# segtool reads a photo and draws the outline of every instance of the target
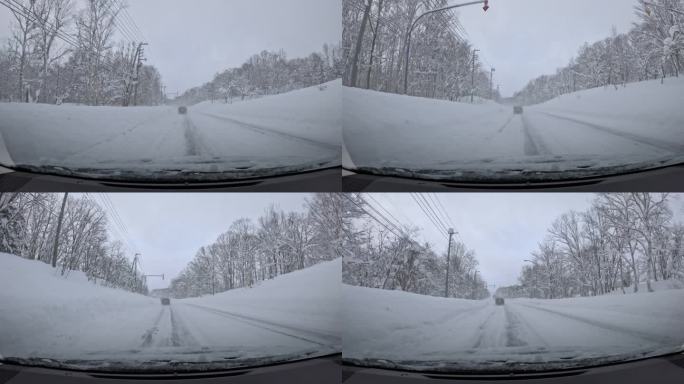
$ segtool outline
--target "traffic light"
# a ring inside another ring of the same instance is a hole
[[[490,7],[488,6],[489,0],[485,0],[484,2],[484,6],[483,9],[486,13]]]

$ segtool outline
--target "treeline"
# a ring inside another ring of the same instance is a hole
[[[447,0],[343,0],[343,52],[345,63],[344,85],[392,93],[404,94],[404,76],[408,32],[413,21],[424,12],[449,5]],[[490,68],[485,68],[473,47],[462,35],[462,30],[456,14],[452,11],[434,13],[421,19],[412,33],[411,44],[408,91],[409,95],[455,101],[464,100],[470,101],[471,94],[478,98],[499,99],[499,93],[490,86]]]
[[[238,219],[231,224],[226,232],[222,234],[211,244],[200,248],[193,259],[179,275],[171,281],[170,287],[173,297],[180,298],[201,296],[243,287],[250,287],[259,282],[287,273],[309,267],[323,261],[332,260],[342,256],[342,249],[349,246],[352,239],[350,235],[350,222],[355,214],[349,203],[341,194],[326,193],[314,195],[306,200],[305,212],[286,212],[274,206],[269,208],[255,221],[248,219]]]
[[[100,205],[86,195],[77,198],[69,196],[64,206],[64,211],[60,227],[58,223],[63,199],[63,194],[37,193],[0,193],[0,251],[28,259],[51,264],[54,252],[55,238],[59,230],[57,253],[55,261],[56,267],[64,276],[71,271],[82,271],[90,280],[105,286],[120,288],[139,293],[147,293],[147,287],[143,277],[126,254],[125,248],[120,241],[114,241],[109,237],[107,215]]]
[[[265,51],[253,56],[240,67],[229,69],[215,75],[213,80],[199,87],[190,89],[176,99],[178,103],[190,105],[205,101],[230,103],[235,99],[241,100],[268,95],[273,95],[321,84],[340,78],[343,70],[342,65],[341,51],[338,46],[325,44],[321,53],[313,53],[305,58],[288,59],[284,51],[274,52]]]
[[[640,283],[646,282],[646,290],[653,291],[652,281],[684,278],[684,225],[674,222],[668,194],[630,193],[600,194],[586,212],[571,211],[558,218],[549,229],[546,239],[539,244],[538,250],[533,253],[529,264],[522,268],[519,285],[500,291],[512,297],[557,298],[598,295],[618,290],[624,293],[629,289],[638,292]]]
[[[580,50],[576,58],[572,59],[566,67],[558,69],[555,74],[542,76],[532,81],[521,91],[515,94],[514,98],[520,103],[535,104],[544,102],[564,94],[592,88],[609,86],[618,87],[634,82],[659,79],[663,82],[666,77],[680,76],[684,43],[684,3],[680,0],[652,0],[653,6],[638,0],[635,9],[640,21],[627,33],[619,34],[613,28],[612,36],[592,44],[586,43]]]
[[[72,103],[90,105],[157,105],[164,101],[160,74],[152,65],[142,65],[138,43],[115,41],[114,37],[117,27],[117,18],[125,7],[125,3],[106,0],[12,0],[10,10],[12,18],[11,36],[4,47],[0,47],[0,102],[28,102],[53,104]]]
[[[372,209],[362,195],[347,195],[349,199],[354,199],[358,218],[353,225],[354,240],[345,251],[343,267],[343,283],[351,285],[390,290],[398,290],[432,296],[444,296],[446,287],[447,251],[437,252],[428,244],[417,243],[418,229],[406,229],[398,233],[376,222],[377,216],[371,213]],[[486,283],[477,272],[478,263],[474,251],[469,249],[462,242],[452,241],[449,268],[449,297],[469,299],[482,299],[489,296]]]

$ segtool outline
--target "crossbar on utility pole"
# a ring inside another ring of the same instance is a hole
[[[450,259],[450,255],[452,240],[453,235],[455,232],[451,227],[448,232],[449,236],[449,240],[447,256],[446,275],[445,293],[445,297],[449,297],[449,273]]]
[[[489,7],[488,6],[488,0],[479,0],[466,3],[458,4],[424,12],[415,19],[411,25],[409,29],[407,37],[405,65],[404,82],[404,94],[408,94],[408,76],[410,64],[410,55],[411,37],[414,30],[420,20],[426,16],[436,13],[445,11],[456,8],[479,4],[485,4],[485,13]]]

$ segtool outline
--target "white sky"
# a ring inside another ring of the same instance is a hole
[[[128,0],[128,12],[150,44],[147,48],[148,63],[154,65],[160,70],[168,92],[183,91],[211,80],[215,74],[229,68],[239,66],[251,56],[265,50],[285,50],[289,58],[302,57],[321,50],[324,43],[340,43],[342,31],[341,23],[342,5],[341,0]],[[12,19],[9,11],[0,4],[0,39],[5,40],[9,35],[9,24]]]
[[[205,193],[171,193],[167,194],[145,193],[122,193],[108,195],[127,229],[133,244],[141,253],[140,265],[146,274],[165,274],[165,281],[158,278],[148,278],[149,289],[163,288],[167,287],[171,278],[175,277],[192,259],[201,246],[205,246],[215,241],[220,234],[227,231],[233,222],[241,218],[250,218],[255,222],[271,204],[276,204],[285,211],[303,211],[306,194],[234,193],[215,194]],[[131,261],[134,254],[129,254]],[[112,239],[120,239],[115,235]]]
[[[633,10],[636,0],[490,0],[491,9],[485,14],[480,6],[465,7],[457,10],[470,42],[480,49],[486,66],[493,66],[496,70],[494,84],[500,83],[503,96],[510,96],[521,89],[531,80],[543,74],[553,74],[557,68],[565,66],[585,42],[591,43],[610,37],[612,25],[616,27],[619,33],[628,31],[637,19]],[[453,0],[449,4],[457,4],[465,1]]]
[[[525,259],[530,259],[531,253],[544,238],[553,221],[562,214],[571,210],[583,211],[590,207],[595,194],[567,193],[450,193],[452,194],[436,194],[454,222],[455,228],[458,233],[454,239],[464,242],[467,247],[474,250],[479,264],[479,271],[488,284],[494,284],[498,287],[517,284],[520,271]],[[409,194],[373,194],[371,195],[397,219],[403,223],[410,223],[422,229],[419,238],[422,242],[428,241],[439,254],[446,251],[448,242],[427,217]],[[673,195],[673,208],[680,219],[684,216],[684,195]]]

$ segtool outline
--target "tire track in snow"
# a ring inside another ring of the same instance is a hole
[[[494,317],[496,316],[497,312],[496,308],[493,309],[486,319],[478,328],[478,334],[477,340],[473,346],[476,349],[481,348],[486,336],[488,336],[493,332],[497,331],[489,325]]]
[[[338,345],[341,341],[339,336],[330,335],[318,332],[280,324],[273,322],[244,315],[216,309],[195,304],[191,304],[187,303],[186,305],[194,307],[216,315],[228,318],[235,321],[239,321],[246,324],[272,332],[322,346],[327,347]]]
[[[206,143],[203,137],[199,132],[197,128],[190,118],[190,117],[186,115],[184,121],[185,132],[184,130],[186,145],[186,156],[198,156],[213,157],[215,156]]]
[[[524,114],[521,119],[523,124],[523,130],[525,138],[524,143],[524,152],[526,156],[551,155],[551,151],[548,148],[546,144],[542,139],[539,133],[536,128],[532,125],[527,117]]]
[[[190,332],[186,324],[182,318],[173,308],[169,308],[170,312],[171,330],[171,342],[172,346],[178,347],[183,346],[193,346],[191,347],[199,346],[199,344],[192,334]]]
[[[145,332],[142,337],[143,341],[140,348],[147,348],[151,346],[155,336],[159,331],[159,325],[164,315],[167,310],[167,307],[162,307],[154,322],[152,327]]]
[[[202,112],[203,115],[216,119],[226,121],[231,123],[237,127],[264,135],[277,137],[288,140],[315,146],[327,150],[340,150],[341,146],[339,145],[334,145],[319,141],[303,137],[288,133],[282,132],[269,128],[250,123],[248,123],[229,117],[210,113]]]
[[[515,324],[515,328],[517,332],[518,337],[525,337],[523,333],[527,333],[526,342],[527,345],[537,345],[546,348],[549,346],[548,342],[542,337],[518,311],[514,309],[514,306],[510,304],[505,304],[505,310],[511,324]],[[529,338],[531,335],[532,339]]]
[[[635,134],[621,131],[617,129],[603,126],[573,118],[559,115],[552,113],[539,111],[543,114],[556,119],[567,121],[587,127],[608,134],[612,135],[635,142],[639,144],[646,145],[671,152],[676,153],[680,153],[684,152],[684,144],[680,144],[672,143]]]
[[[640,331],[607,323],[600,321],[566,313],[548,308],[544,308],[529,304],[518,303],[519,305],[569,319],[592,326],[614,332],[625,334],[633,338],[638,338],[651,343],[662,344],[667,344],[671,343],[671,339],[668,337],[664,337],[660,335],[651,334],[647,332]]]

